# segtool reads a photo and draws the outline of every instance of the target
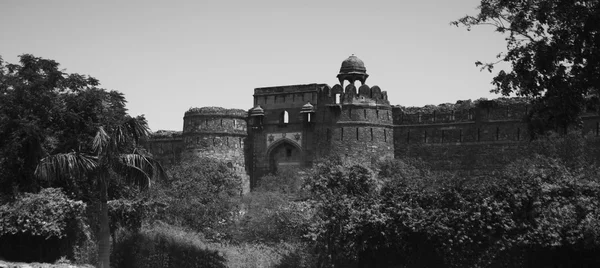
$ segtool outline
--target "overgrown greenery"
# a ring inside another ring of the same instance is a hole
[[[90,238],[90,230],[84,218],[84,213],[86,206],[83,202],[70,199],[58,188],[47,188],[35,194],[27,193],[19,197],[14,201],[0,206],[0,251],[4,257],[10,260],[38,260],[53,261],[62,256],[67,256],[72,259],[76,258],[74,249],[79,246],[83,246],[86,240]],[[52,249],[44,249],[48,246]]]
[[[533,98],[534,108],[530,117],[543,123],[536,131],[543,133],[550,129],[564,129],[570,126],[578,126],[581,122],[580,116],[585,110],[586,97],[599,98],[600,80],[598,74],[600,70],[600,4],[597,0],[542,0],[520,1],[498,0],[481,0],[478,14],[465,16],[451,23],[458,26],[462,25],[470,29],[475,26],[490,25],[497,32],[506,35],[507,52],[498,54],[499,61],[509,62],[512,67],[510,71],[500,71],[492,81],[495,87],[492,91],[507,96],[511,94]],[[475,64],[491,71],[497,62],[485,63],[479,61]]]
[[[517,159],[498,174],[479,177],[465,177],[430,171],[426,164],[415,160],[395,160],[382,163],[374,170],[361,165],[345,165],[341,162],[331,161],[319,165],[307,183],[316,212],[309,235],[316,244],[320,265],[339,267],[504,267],[546,267],[550,266],[573,267],[593,267],[600,264],[597,254],[600,249],[598,232],[600,201],[600,171],[586,155],[587,139],[579,134],[573,133],[567,136],[551,136],[533,143],[527,158]]]

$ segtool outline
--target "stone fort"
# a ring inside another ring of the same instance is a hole
[[[195,156],[213,157],[223,161],[245,179],[245,192],[255,186],[261,176],[288,168],[308,167],[320,159],[332,155],[369,165],[383,159],[410,157],[418,157],[428,162],[436,169],[475,172],[496,170],[508,163],[530,139],[525,119],[529,108],[527,100],[516,98],[502,98],[493,100],[463,101],[435,106],[411,107],[390,104],[387,93],[377,86],[368,86],[366,82],[368,75],[363,61],[353,55],[342,62],[337,78],[340,83],[331,87],[326,84],[312,84],[266,87],[254,89],[253,108],[248,110],[213,107],[192,108],[184,113],[183,131],[156,131],[146,145],[150,152],[167,166]],[[583,132],[591,132],[598,137],[600,130],[600,117],[596,111],[590,111],[583,116]]]

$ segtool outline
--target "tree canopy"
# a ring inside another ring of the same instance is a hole
[[[546,121],[545,128],[562,128],[580,123],[579,117],[584,110],[586,98],[598,96],[600,88],[600,28],[600,0],[480,0],[479,14],[466,16],[450,23],[458,26],[463,24],[469,31],[473,26],[490,25],[499,33],[506,34],[507,52],[498,54],[499,62],[483,63],[479,61],[475,64],[491,72],[495,64],[502,61],[509,62],[513,68],[509,71],[500,70],[491,83],[496,87],[491,91],[508,96],[513,93],[519,96],[533,97],[534,101],[533,118]]]

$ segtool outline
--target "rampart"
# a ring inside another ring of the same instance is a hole
[[[168,166],[174,165],[181,162],[181,158],[184,147],[181,131],[174,131],[160,130],[151,134],[150,139],[144,143],[144,146],[152,153],[154,158],[161,162],[163,165]]]
[[[405,107],[397,106],[393,107],[394,121],[394,145],[396,158],[407,157],[415,157],[420,158],[431,164],[433,168],[442,170],[457,171],[479,174],[492,172],[500,169],[515,159],[522,155],[531,138],[526,118],[531,108],[525,98],[500,98],[494,100],[460,101],[455,104],[445,104],[436,106],[414,107]],[[598,136],[600,117],[595,113],[589,113],[583,116],[583,131]]]
[[[244,179],[243,185],[244,192],[249,191],[249,179],[247,174],[245,157],[247,132],[247,112],[240,109],[227,109],[219,107],[204,107],[200,108],[192,108],[187,111],[184,116],[184,123],[182,136],[184,147],[182,158],[183,161],[197,157],[206,157],[218,159],[224,162]]]
[[[350,84],[343,90],[341,85],[337,84],[333,88],[325,87],[319,92],[319,100],[316,114],[317,130],[316,128],[317,157],[322,157],[332,154],[340,156],[348,160],[370,164],[385,158],[393,158],[393,142],[392,111],[387,98],[387,92],[383,91],[377,86],[362,85],[357,89],[354,85]]]
[[[488,173],[496,171],[523,155],[532,138],[527,121],[532,108],[526,98],[501,98],[493,100],[459,101],[454,104],[429,105],[422,107],[391,106],[386,92],[377,86],[366,86],[368,75],[363,61],[352,55],[342,62],[337,78],[340,83],[330,87],[325,84],[307,84],[254,88],[253,108],[248,110],[230,109],[215,107],[193,108],[185,112],[183,131],[166,134],[157,133],[149,143],[152,152],[165,162],[172,163],[198,156],[212,157],[224,161],[241,175],[250,174],[252,187],[256,186],[261,176],[284,169],[310,167],[313,163],[330,155],[336,155],[352,162],[368,164],[387,158],[416,157],[430,163],[434,169],[474,173]],[[587,113],[583,115],[582,128],[584,132],[598,137],[600,133],[599,99],[590,101]]]

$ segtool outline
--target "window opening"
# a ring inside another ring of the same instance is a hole
[[[289,115],[287,111],[283,111],[281,114],[280,123],[286,124],[289,123]]]
[[[363,109],[364,115],[364,119],[367,119],[367,114],[366,109]]]
[[[356,140],[359,140],[359,128],[356,128]]]
[[[385,128],[384,131],[384,142],[387,142],[387,132]]]
[[[370,128],[370,131],[371,141],[373,141],[373,128]]]
[[[335,96],[335,104],[339,104],[340,102],[340,95],[342,94],[336,93]]]
[[[292,149],[288,148],[286,150],[286,155],[287,157],[291,157],[292,155]]]
[[[344,132],[344,128],[341,128],[340,131],[340,140],[344,141],[343,140]]]
[[[310,122],[311,122],[311,113],[307,113],[307,121]]]

